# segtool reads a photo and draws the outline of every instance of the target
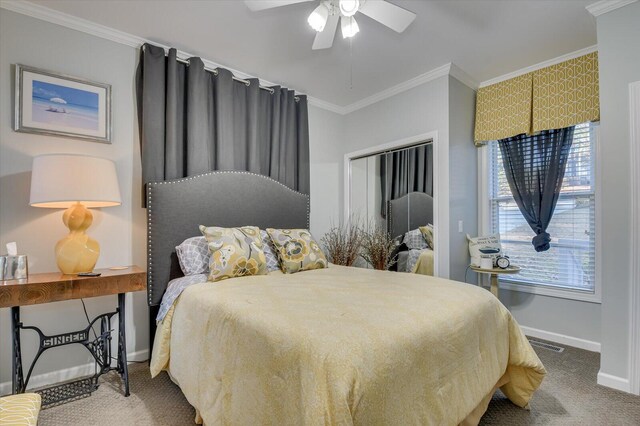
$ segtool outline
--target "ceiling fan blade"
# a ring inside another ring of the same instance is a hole
[[[305,2],[313,1],[315,0],[245,0],[244,2],[249,9],[254,12],[288,5]]]
[[[416,16],[416,14],[400,7],[383,0],[367,0],[359,9],[358,11],[364,14],[399,33],[401,33],[412,23]]]
[[[339,15],[330,15],[327,20],[325,27],[322,32],[317,33],[312,48],[313,50],[317,50],[329,48],[332,46],[336,31],[339,19]]]

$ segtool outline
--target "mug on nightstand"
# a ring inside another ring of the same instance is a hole
[[[493,256],[482,255],[480,261],[480,268],[488,270],[493,269],[494,265],[493,264]]]

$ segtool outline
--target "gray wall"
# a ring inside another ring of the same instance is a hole
[[[512,313],[520,325],[598,343],[601,342],[601,305],[597,303],[592,303],[509,290],[500,289],[500,300]]]
[[[398,140],[435,130],[439,131],[439,139],[448,141],[448,77],[444,76],[414,88],[355,111],[345,116],[345,135],[341,150],[346,153]]]
[[[475,237],[478,233],[478,221],[477,217],[478,195],[477,179],[478,173],[478,151],[473,142],[473,135],[475,111],[475,91],[452,77],[449,77],[449,209],[450,220],[449,227],[450,279],[472,283],[477,283],[477,274],[471,272],[465,273],[470,261],[466,233]],[[459,231],[458,220],[463,220],[463,231]]]
[[[464,281],[469,258],[465,234],[477,234],[477,150],[474,146],[472,137],[475,106],[475,92],[454,78],[444,76],[348,114],[345,119],[344,153],[351,152],[434,131],[438,131],[436,164],[438,168],[437,174],[444,177],[437,180],[435,195],[437,199],[440,224],[435,231],[441,233],[440,245],[436,249],[441,276],[448,276],[452,279]],[[458,220],[464,220],[463,233],[458,232]],[[476,278],[469,274],[468,281],[473,283]]]
[[[598,17],[597,24],[600,78],[601,124],[601,150],[602,178],[601,182],[602,216],[602,241],[604,249],[602,255],[603,296],[602,313],[602,347],[601,372],[624,378],[628,378],[630,267],[630,262],[638,262],[638,259],[630,259],[630,240],[629,229],[631,209],[629,200],[630,194],[630,170],[629,83],[640,80],[640,3],[634,3]]]
[[[31,163],[34,156],[47,153],[71,153],[91,155],[112,159],[116,163],[123,204],[116,208],[94,209],[94,221],[89,233],[101,243],[101,252],[98,267],[133,264],[144,267],[146,258],[146,226],[145,211],[140,206],[141,171],[134,85],[134,78],[138,55],[137,49],[5,10],[0,10],[0,252],[4,252],[4,243],[17,240],[21,252],[28,254],[31,272],[55,271],[54,244],[68,232],[62,222],[62,210],[32,208],[28,204]],[[31,135],[12,131],[13,103],[13,67],[15,63],[39,67],[111,84],[113,107],[113,143],[109,145],[55,137]],[[311,174],[311,230],[319,238],[328,228],[332,218],[338,219],[342,213],[342,150],[338,148],[343,138],[343,116],[310,105],[309,110]],[[83,328],[86,324],[80,301],[70,301],[23,308],[23,322],[41,326],[46,333],[56,333]],[[76,367],[85,366],[91,359],[80,346],[54,349],[43,355],[34,372],[35,376],[63,370],[62,375],[37,377],[33,384],[71,378],[89,372]],[[147,358],[148,340],[147,308],[144,293],[129,294],[128,330],[128,349],[140,359]],[[0,392],[9,392],[11,366],[9,309],[0,309]],[[115,297],[85,299],[90,316],[114,309]],[[26,361],[35,353],[36,341],[25,333],[24,352]]]
[[[344,138],[344,116],[310,105],[309,110],[310,151],[311,171],[311,231],[316,239],[320,239],[328,230],[332,223],[337,223],[342,219],[343,213],[342,183],[343,167],[343,153],[340,148],[341,142]]]
[[[434,164],[438,163],[440,168],[437,173],[448,176],[448,160],[444,163],[441,158],[448,158],[449,122],[449,93],[448,76],[444,76],[345,115],[345,136],[341,148],[344,154],[404,139],[429,132],[438,131],[438,139],[434,148],[438,158],[434,158]],[[434,175],[437,185],[434,189],[434,194],[437,199],[441,222],[448,218],[448,179],[438,179]],[[449,276],[449,267],[448,256],[439,255],[439,253],[448,253],[448,224],[444,228],[439,226],[437,231],[442,233],[443,247],[436,247],[439,274],[445,277]]]
[[[134,72],[137,56],[135,49],[8,11],[0,8],[0,183],[0,251],[4,252],[4,243],[17,240],[21,253],[28,254],[31,272],[55,271],[54,244],[68,232],[63,224],[61,210],[35,208],[28,206],[32,158],[36,155],[50,153],[77,153],[109,158],[115,162],[123,201],[121,206],[94,210],[94,221],[89,233],[101,243],[101,254],[97,267],[106,267],[116,265],[145,264],[145,219],[140,200],[141,177],[134,97]],[[11,128],[13,113],[13,66],[15,62],[112,84],[113,137],[110,145],[84,141],[14,132]],[[80,300],[22,308],[23,322],[41,326],[44,332],[52,334],[84,328],[86,324]],[[128,296],[128,350],[146,359],[148,328],[145,295],[141,292]],[[74,347],[53,349],[45,353],[34,371],[34,375],[85,365],[90,359],[87,351],[78,345]],[[11,373],[9,309],[0,309],[0,383],[10,382]],[[90,316],[113,310],[117,301],[115,296],[85,300]],[[33,335],[25,331],[24,350],[26,360],[33,356],[36,343]],[[71,376],[79,371],[66,371]]]

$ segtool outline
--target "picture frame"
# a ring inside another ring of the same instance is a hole
[[[87,140],[111,144],[111,85],[28,66],[15,64],[15,105],[14,130],[18,132],[57,136]]]

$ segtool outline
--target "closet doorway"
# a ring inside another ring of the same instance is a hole
[[[437,224],[437,189],[436,133],[433,132],[351,153],[345,155],[345,221],[357,220],[369,226],[383,229],[400,242],[405,241],[397,257],[397,262],[392,269],[401,272],[409,272],[418,271],[427,275],[438,275],[437,256],[438,239]],[[434,236],[432,246],[406,246],[405,234],[410,233],[419,236],[420,227],[432,226]]]

